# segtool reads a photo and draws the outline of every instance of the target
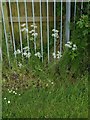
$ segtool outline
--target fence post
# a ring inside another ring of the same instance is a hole
[[[49,54],[49,13],[48,8],[49,10],[48,5],[48,0],[47,1],[47,41],[48,45],[47,43],[48,47],[47,45],[48,49],[48,64],[50,59]]]
[[[54,0],[54,28],[56,31],[56,0]],[[54,36],[54,53],[56,57],[56,38]],[[55,30],[54,33],[55,35]],[[55,59],[55,58],[54,57],[54,59]]]
[[[23,57],[23,52],[22,39],[21,29],[20,22],[20,14],[19,7],[18,0],[16,0],[17,4],[17,6],[18,18],[19,27],[20,37],[20,41],[21,47],[22,55]]]
[[[26,0],[24,0],[25,7],[25,11],[26,21],[26,27],[28,31],[28,26],[27,17],[27,9]],[[27,33],[27,38],[28,50],[28,52],[30,48],[29,47],[29,41],[28,32]]]
[[[11,23],[12,35],[13,40],[14,52],[16,51],[15,39],[14,34],[14,29],[13,25],[12,16],[11,5],[10,0],[9,0],[9,4],[10,16],[11,22],[10,20]],[[15,57],[16,59],[16,55],[15,53]]]
[[[42,63],[43,61],[43,44],[42,31],[42,12],[41,5],[42,7],[41,0],[40,1],[40,26],[41,38],[40,36],[41,40],[41,49],[42,59]]]
[[[70,38],[70,18],[71,10],[70,12],[71,8],[71,0],[67,0],[66,3],[66,42],[68,42]]]
[[[60,31],[60,53],[62,53],[62,0],[61,1],[61,18]]]

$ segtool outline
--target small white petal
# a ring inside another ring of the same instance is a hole
[[[71,48],[73,47],[68,44],[65,44],[65,47]]]
[[[15,93],[15,91],[12,92]]]
[[[8,101],[8,105],[10,102],[11,101]]]
[[[55,53],[51,54],[54,56],[55,56]]]
[[[56,58],[56,54],[55,56],[52,57],[55,58]]]
[[[68,41],[67,44],[72,45],[72,42]]]
[[[37,26],[34,26],[34,28],[37,28]]]
[[[73,46],[75,49],[77,47],[74,43]]]
[[[77,50],[75,49],[77,48],[72,48],[73,51]]]
[[[26,25],[26,24],[25,23],[20,26],[23,27]]]
[[[52,29],[53,33],[55,30],[56,29]]]
[[[25,52],[22,54],[25,56],[28,54]]]
[[[51,82],[52,85],[55,83]]]
[[[11,91],[13,90],[9,91],[9,93],[13,92]]]
[[[18,48],[17,53],[18,54],[22,53],[21,52]]]
[[[31,30],[31,31],[28,32],[31,33],[35,32],[35,30]]]

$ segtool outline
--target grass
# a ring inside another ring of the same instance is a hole
[[[25,74],[28,72],[24,69],[21,71],[20,72],[18,68],[16,71],[16,74],[18,73],[18,77],[14,79],[15,78],[11,79],[13,75],[12,73],[15,72],[15,70],[8,70],[7,77],[8,78],[7,82],[3,76],[3,94],[2,92],[3,98],[2,97],[3,101],[3,118],[88,118],[88,75],[87,71],[82,77],[77,77],[76,81],[73,84],[71,81],[62,79],[61,80],[59,76],[56,77],[54,73],[55,71],[55,65],[51,65],[47,70],[40,68],[34,70],[37,70],[33,72],[29,70],[28,74]],[[15,91],[17,92],[16,96],[13,92],[9,93],[10,90]],[[10,100],[10,104],[6,103]],[[6,98],[6,100],[3,99]],[[17,91],[16,89],[17,87]]]

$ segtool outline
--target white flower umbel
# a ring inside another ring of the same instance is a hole
[[[25,53],[29,51],[29,47],[27,46],[23,48],[25,54],[27,54]]]
[[[37,24],[34,23],[30,26],[33,27]]]
[[[27,46],[23,48],[23,50],[27,50],[28,48],[28,46]]]
[[[51,82],[52,86],[54,83],[55,82]]]
[[[73,47],[69,44],[65,44],[65,47],[71,48]]]
[[[19,62],[18,66],[21,68],[22,66],[23,65]]]
[[[60,38],[59,37],[58,33],[54,33],[53,35],[52,33],[52,37],[56,38]]]
[[[77,49],[73,47],[72,50],[75,51]]]
[[[34,29],[38,27],[36,26],[35,24]]]
[[[59,31],[55,29],[52,29],[53,32],[58,33]]]
[[[13,92],[11,91],[13,90],[9,90],[9,93]]]
[[[21,52],[18,48],[17,53],[18,54],[22,53]]]
[[[21,27],[25,27],[26,25],[24,22],[21,26]]]
[[[6,97],[3,99],[6,100]]]
[[[52,54],[54,59],[55,57],[56,59],[56,54],[55,53]]]
[[[31,30],[31,31],[28,32],[30,33],[35,33],[35,30]]]
[[[52,34],[52,37],[57,38],[59,38],[58,32],[60,32],[58,30],[54,29],[51,30],[55,33]]]
[[[76,44],[72,44],[74,45],[72,46],[76,48],[77,47]]]
[[[29,51],[26,55],[26,58],[30,58],[31,54]]]
[[[72,42],[68,41],[67,44],[72,45]]]
[[[32,33],[32,36],[37,37],[38,35],[38,33]]]
[[[28,54],[25,52],[22,54],[25,56]]]
[[[62,56],[60,51],[57,51],[57,59],[61,58]]]
[[[31,27],[35,29],[36,28],[37,28],[36,24],[32,24]]]
[[[15,93],[15,91],[12,92]]]
[[[40,60],[41,56],[40,52],[36,52],[38,53],[35,53],[35,57],[36,55]]]
[[[10,101],[8,101],[8,104],[10,104]]]
[[[14,52],[15,56],[16,54],[20,54],[21,53],[20,49],[18,49]]]

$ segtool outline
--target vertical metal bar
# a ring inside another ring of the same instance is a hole
[[[54,28],[56,31],[56,0],[54,0]],[[54,52],[56,56],[56,38],[54,36]],[[55,35],[55,32],[54,33]]]
[[[62,53],[62,0],[61,1],[61,18],[60,31],[60,53]]]
[[[75,24],[76,14],[76,0],[75,0],[74,11],[74,22]]]
[[[11,7],[10,0],[9,0],[9,4],[10,16],[11,22],[12,34],[13,40],[14,52],[16,51],[15,41],[14,32],[13,23],[12,18],[12,14]],[[15,53],[15,57],[16,59],[16,55]]]
[[[25,10],[26,22],[26,27],[28,30],[28,26],[27,17],[27,11],[26,0],[24,0],[25,6]],[[27,38],[28,50],[29,52],[29,43],[28,32],[27,33]]]
[[[66,2],[66,42],[68,42],[70,38],[70,14],[71,4],[71,0],[70,0]]]
[[[7,53],[9,64],[10,66],[10,57],[9,53],[8,40],[6,30],[5,20],[3,8],[2,4],[2,0],[1,3],[1,9],[3,21],[4,28],[4,32],[6,41]]]
[[[42,59],[42,63],[43,61],[43,44],[42,31],[42,15],[41,2],[43,0],[40,0],[40,27],[41,39],[41,49]]]
[[[48,45],[47,43],[48,51],[48,64],[50,60],[49,53],[49,17],[48,4],[48,0],[47,1],[47,41]]]
[[[83,0],[81,2],[81,16],[83,12],[83,10],[82,12],[83,8]]]
[[[22,40],[22,36],[21,32],[20,19],[20,13],[19,9],[18,0],[16,0],[17,4],[17,6],[18,18],[19,27],[20,37],[20,42],[22,54],[23,57],[23,53]]]
[[[32,8],[33,20],[33,26],[35,24],[35,20],[34,7],[34,0],[32,0]],[[36,39],[34,35],[34,44],[35,54],[36,52]],[[35,27],[34,30],[35,32]]]

